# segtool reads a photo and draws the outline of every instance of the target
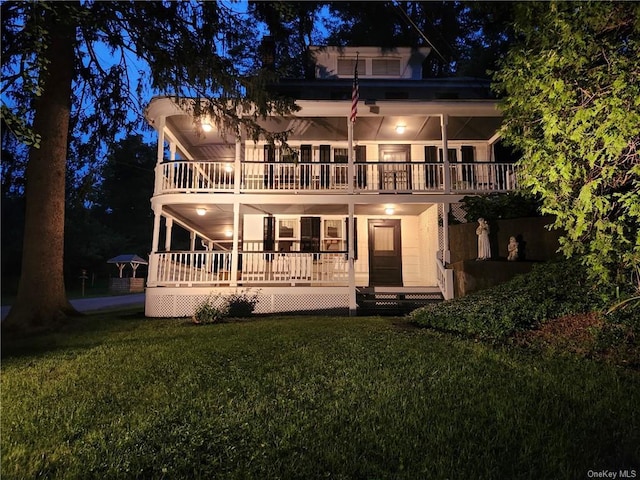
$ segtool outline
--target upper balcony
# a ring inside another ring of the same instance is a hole
[[[349,184],[349,165],[344,163],[298,162],[294,163],[241,161],[239,176],[234,162],[198,161],[167,161],[158,165],[156,171],[156,195],[172,193],[253,193],[275,194],[290,193],[319,193],[338,194],[361,193],[442,194],[476,194],[514,191],[517,187],[517,166],[512,163],[479,162],[448,164],[451,186],[448,192],[445,188],[445,165],[441,163],[411,162],[358,162],[354,164],[353,189]]]

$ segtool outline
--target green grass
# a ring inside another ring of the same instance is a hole
[[[250,322],[195,326],[183,320],[147,320],[131,314],[87,316],[62,332],[4,346],[1,385],[2,417],[1,478],[94,478],[373,479],[458,478],[471,479],[586,478],[589,470],[636,468],[640,462],[640,376],[637,372],[567,355],[545,355],[511,347],[490,345],[418,328],[401,328],[388,318],[271,317]]]

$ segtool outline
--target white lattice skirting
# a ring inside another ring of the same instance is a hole
[[[254,311],[255,314],[315,311],[343,309],[348,313],[349,301],[348,287],[297,287],[293,288],[273,287],[257,287],[252,289],[232,288],[185,288],[158,287],[146,289],[145,302],[145,316],[150,317],[191,317],[198,305],[218,294],[223,295],[241,291],[247,291],[251,293],[258,291],[258,302]]]

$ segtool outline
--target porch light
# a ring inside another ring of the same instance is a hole
[[[230,173],[233,171],[233,166],[230,164],[226,164],[225,167],[225,172]]]
[[[393,215],[395,211],[394,208],[390,207],[386,207],[388,208],[385,208],[385,213],[388,215]]]
[[[210,123],[206,122],[202,122],[201,125],[203,131],[206,132],[211,132],[213,127],[212,126]]]
[[[398,134],[402,134],[404,133],[406,129],[406,125],[404,124],[397,124],[395,128],[395,130]]]
[[[228,237],[232,237],[233,235],[233,231],[229,229],[228,228],[225,232],[225,236]]]
[[[206,213],[207,212],[205,208],[204,208],[198,207],[200,208],[196,208],[196,211],[197,215],[202,216],[204,216]]]

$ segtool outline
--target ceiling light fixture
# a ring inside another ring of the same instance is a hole
[[[406,125],[404,124],[397,124],[395,128],[395,129],[398,134],[402,134],[404,133],[406,129]]]
[[[205,132],[211,132],[213,128],[211,124],[203,121],[201,124],[202,130]]]
[[[199,207],[195,209],[197,210],[196,211],[197,215],[202,216],[204,216],[206,214],[207,210],[205,208]]]
[[[228,237],[232,237],[233,235],[233,231],[229,229],[228,228],[225,232],[225,236]]]
[[[233,166],[230,164],[226,164],[225,167],[225,172],[230,173],[233,171]]]
[[[388,215],[393,215],[395,211],[394,208],[390,207],[386,207],[388,208],[385,208],[385,213]]]

